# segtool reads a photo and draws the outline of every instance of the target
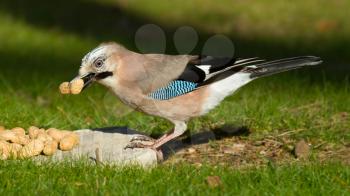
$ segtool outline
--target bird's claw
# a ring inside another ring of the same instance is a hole
[[[142,135],[138,135],[131,138],[130,143],[123,149],[131,148],[129,149],[140,148],[152,148],[156,140],[148,136]]]
[[[146,141],[147,142],[153,142],[156,140],[148,136],[142,135],[138,135],[133,137],[132,138],[130,141],[131,142],[139,141],[142,142]]]
[[[124,147],[124,149],[128,149],[128,148],[132,149],[137,148],[152,148],[153,144],[152,145],[141,143],[143,142],[132,142],[128,144]]]

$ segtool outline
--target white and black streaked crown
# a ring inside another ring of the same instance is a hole
[[[84,56],[82,60],[82,65],[83,65],[89,62],[93,62],[98,58],[102,56],[106,56],[105,51],[106,46],[105,48],[105,46],[102,46],[98,47],[93,50]]]

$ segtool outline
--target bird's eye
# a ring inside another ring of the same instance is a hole
[[[103,66],[104,62],[102,59],[98,59],[100,60],[95,61],[95,63],[94,63],[96,68],[99,68]]]

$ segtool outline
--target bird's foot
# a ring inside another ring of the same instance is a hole
[[[142,135],[138,135],[136,136],[135,136],[131,139],[129,144],[126,147],[125,145],[125,149],[130,148],[132,149],[137,148],[149,148],[153,149],[153,145],[154,145],[156,140],[148,136]]]
[[[126,145],[124,149],[128,149],[128,148],[132,149],[137,148],[147,148],[154,149],[153,146],[153,144],[145,144],[141,142],[130,142],[130,143]]]
[[[144,135],[139,135],[132,137],[133,138],[129,141],[132,142],[138,141],[143,142],[153,142],[154,144],[155,139],[152,138],[148,136]]]
[[[157,159],[159,161],[163,161],[164,159],[163,152],[161,150],[157,149],[156,142],[154,141],[157,141],[153,139],[154,142],[150,144],[146,144],[141,142],[134,142],[136,141],[131,142],[123,148],[126,149],[130,148],[128,149],[141,148],[148,148],[153,150],[156,151]]]

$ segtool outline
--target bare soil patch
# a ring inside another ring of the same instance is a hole
[[[233,167],[239,167],[260,166],[268,164],[279,164],[295,162],[300,162],[302,163],[312,161],[326,162],[327,161],[339,161],[350,165],[350,144],[333,144],[318,140],[311,141],[303,140],[297,141],[286,137],[282,138],[267,137],[261,140],[253,140],[248,137],[233,136],[219,140],[213,140],[206,143],[189,145],[171,155],[165,162],[165,164],[174,164],[184,162],[190,163],[197,166],[202,166],[203,164],[212,165],[223,165]]]

